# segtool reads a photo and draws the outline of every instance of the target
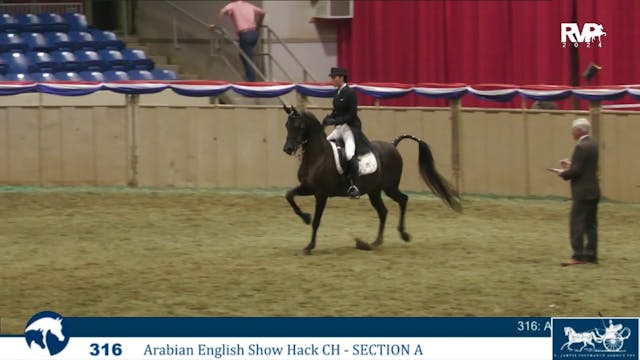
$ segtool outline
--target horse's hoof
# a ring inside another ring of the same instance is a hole
[[[408,242],[412,239],[411,238],[410,234],[409,234],[405,232],[400,232],[402,240],[406,241],[404,242]]]
[[[311,255],[311,249],[305,248],[302,251],[302,255],[305,256]]]
[[[374,246],[360,239],[356,238],[355,240],[356,244],[356,249],[369,251],[374,250]]]
[[[310,214],[306,213],[302,213],[300,216],[305,224],[309,225],[311,222],[311,218]]]

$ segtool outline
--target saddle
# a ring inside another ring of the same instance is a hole
[[[367,175],[373,173],[377,170],[377,160],[373,152],[370,151],[365,154],[361,155],[356,155],[358,161],[359,175]],[[337,172],[342,175],[346,166],[347,161],[344,149],[344,143],[341,141],[331,140],[330,143],[332,147],[334,158],[334,163],[335,163]]]

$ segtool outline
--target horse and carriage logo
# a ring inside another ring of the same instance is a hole
[[[27,344],[31,350],[41,355],[46,356],[56,355],[64,349],[68,343],[69,337],[64,334],[63,325],[63,318],[57,313],[49,311],[44,311],[33,316],[27,323],[25,330],[25,337]]]
[[[587,354],[591,358],[597,358],[598,354],[603,358],[623,355],[625,359],[638,359],[638,319],[608,319],[608,325],[601,319],[589,319],[554,319],[553,326],[553,339],[554,357],[570,357],[576,357],[576,354]]]

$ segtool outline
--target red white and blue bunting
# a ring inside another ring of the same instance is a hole
[[[311,97],[332,98],[337,90],[329,83],[252,83],[246,82],[232,83],[221,81],[144,81],[123,80],[103,83],[79,81],[58,81],[37,83],[33,82],[0,82],[0,96],[9,96],[23,93],[36,92],[66,96],[81,96],[105,90],[123,94],[148,94],[170,89],[179,95],[196,97],[207,96],[217,96],[230,90],[248,97],[270,98],[277,97],[296,91],[302,95]],[[476,85],[424,83],[416,84],[381,83],[355,83],[350,85],[359,92],[377,99],[387,99],[401,97],[411,93],[434,99],[458,99],[468,93],[476,97],[492,101],[508,101],[517,95],[529,100],[546,101],[558,101],[573,96],[587,100],[598,101],[619,99],[628,94],[635,100],[640,100],[640,85],[614,86],[597,86],[575,87],[548,85],[533,85],[519,86],[503,84],[480,84]]]
[[[290,92],[295,88],[295,84],[291,83],[268,83],[246,82],[241,83],[235,83],[231,85],[232,90],[244,96],[250,97],[267,98],[282,96]]]
[[[229,83],[218,81],[172,81],[170,88],[176,93],[185,96],[198,97],[217,96],[227,91],[231,88],[231,84]]]
[[[412,91],[412,86],[407,84],[389,83],[362,83],[358,84],[354,84],[353,87],[355,89],[366,95],[373,97],[377,99],[387,99],[400,97],[406,95]]]
[[[420,83],[413,87],[413,91],[417,94],[425,97],[437,99],[458,99],[468,92],[468,86],[465,84],[448,84],[426,83]]]

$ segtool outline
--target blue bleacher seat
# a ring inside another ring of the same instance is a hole
[[[153,69],[152,72],[154,79],[159,80],[178,80],[177,76],[174,71],[166,69]]]
[[[103,71],[107,69],[107,63],[101,58],[97,52],[89,50],[78,50],[74,52],[75,56],[82,65],[82,71]]]
[[[0,81],[6,81],[5,77],[3,77],[5,76],[0,74]]]
[[[48,32],[44,34],[45,38],[47,39],[49,43],[53,45],[59,50],[72,51],[76,50],[76,45],[69,37],[67,33],[61,32]]]
[[[7,53],[3,53],[2,56],[6,62],[8,67],[8,73],[28,73],[29,71],[30,63],[28,58],[25,54],[18,52],[11,52]]]
[[[4,75],[5,74],[8,72],[9,68],[7,63],[4,57],[0,56],[0,74]]]
[[[70,26],[61,15],[54,13],[49,13],[45,12],[38,15],[41,23],[43,32],[69,32]]]
[[[116,70],[125,71],[129,70],[129,61],[126,60],[120,51],[116,50],[99,50],[98,53],[101,58],[107,63],[107,69],[112,70]]]
[[[0,52],[8,52],[13,51],[26,52],[28,49],[28,45],[20,34],[16,33],[0,33]]]
[[[149,70],[153,70],[155,66],[153,61],[147,57],[143,50],[135,49],[123,49],[122,53],[124,57],[129,63],[129,69]]]
[[[0,32],[9,32],[16,33],[20,31],[20,26],[17,20],[13,15],[4,13],[5,14],[0,14]]]
[[[30,13],[21,13],[16,15],[16,19],[19,24],[21,32],[42,32],[43,28],[42,24],[38,15]]]
[[[58,80],[54,75],[53,73],[45,73],[35,72],[29,74],[33,80],[37,82],[52,81]]]
[[[79,73],[75,72],[56,72],[54,75],[57,80],[66,81],[80,81],[84,80],[80,75]]]
[[[154,80],[153,74],[149,71],[148,70],[144,70],[132,69],[134,70],[129,70],[127,73],[130,80]]]
[[[83,70],[83,65],[76,57],[73,52],[65,51],[54,51],[50,53],[50,54],[54,61],[56,62],[58,71],[66,71],[77,72]]]
[[[68,34],[71,41],[75,42],[75,50],[98,50],[98,43],[89,32],[81,31],[70,31]]]
[[[93,30],[91,33],[93,37],[96,42],[99,49],[120,50],[126,47],[125,46],[124,42],[118,39],[116,35],[112,31]]]
[[[84,71],[79,73],[83,80],[88,81],[104,82],[105,80],[104,76],[102,72],[94,71]]]
[[[78,13],[64,13],[63,17],[65,21],[69,26],[69,31],[88,31],[88,24],[85,15]]]
[[[128,80],[129,80],[127,73],[123,71],[111,70],[107,70],[109,71],[102,72],[106,82],[107,81]]]
[[[57,45],[49,43],[46,37],[41,33],[23,33],[22,36],[28,46],[30,51],[43,51],[47,52],[52,51],[57,49]]]
[[[58,65],[47,52],[30,52],[25,54],[29,61],[29,72],[34,72],[49,73],[57,71]]]
[[[26,73],[16,73],[12,72],[5,75],[6,82],[7,81],[34,81],[30,74]]]

